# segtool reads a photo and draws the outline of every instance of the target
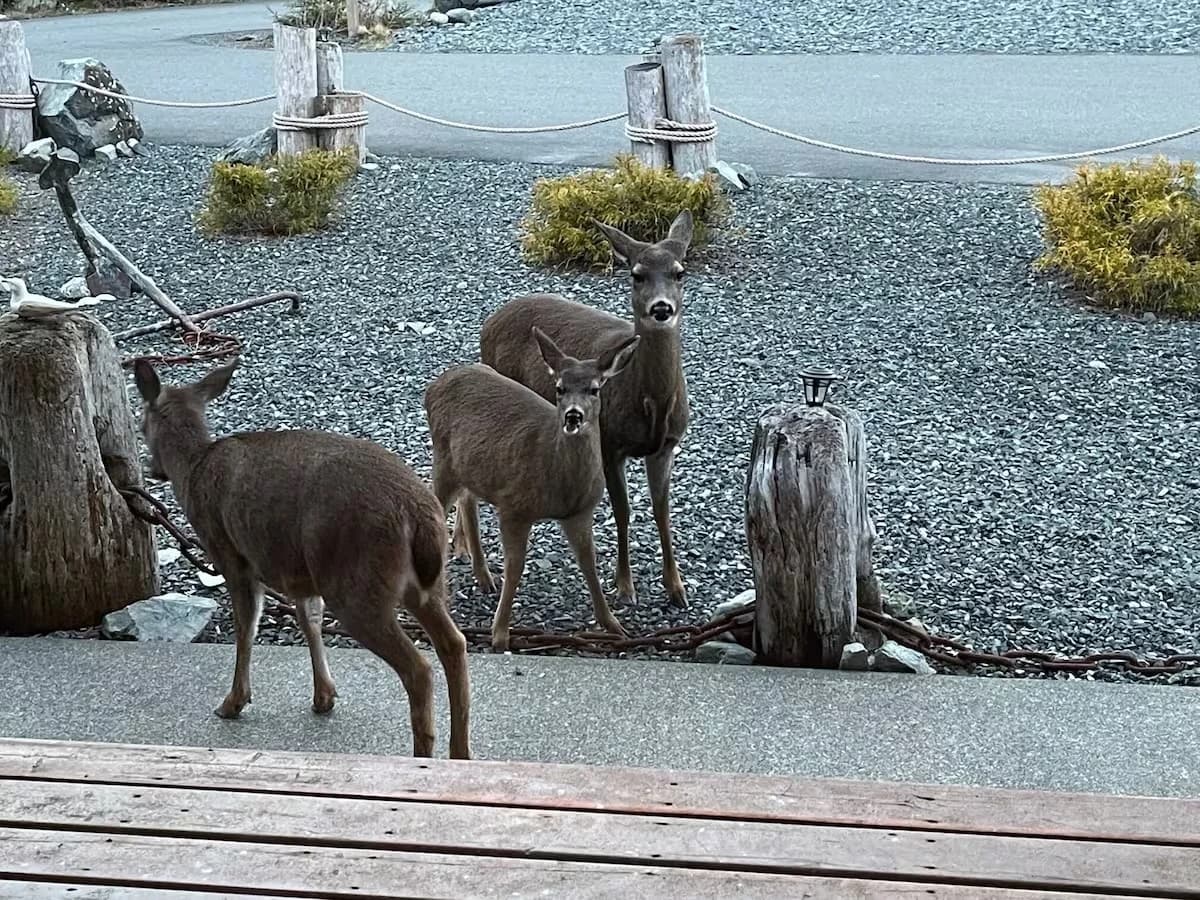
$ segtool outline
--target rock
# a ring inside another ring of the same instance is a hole
[[[721,641],[710,641],[700,645],[695,651],[697,662],[730,665],[753,665],[756,655],[753,651],[738,644]]]
[[[373,172],[379,170],[380,167],[378,163],[370,162],[364,162],[359,165],[359,171]]]
[[[277,152],[277,133],[274,127],[267,127],[257,132],[237,139],[218,156],[219,161],[251,165],[260,163]]]
[[[867,671],[869,667],[870,657],[868,650],[862,643],[854,642],[844,645],[838,669],[849,671]]]
[[[81,276],[75,276],[62,285],[59,291],[59,297],[73,300],[82,298],[90,295],[87,283],[85,277]]]
[[[57,146],[71,149],[82,158],[93,154],[97,148],[143,137],[143,130],[129,101],[99,95],[68,85],[44,85],[38,96],[37,105],[44,133],[55,140]],[[59,79],[79,82],[123,94],[124,88],[105,65],[92,57],[59,61]]]
[[[86,278],[87,289],[91,296],[110,295],[115,299],[128,299],[136,292],[140,292],[140,288],[132,284],[131,280],[128,275],[106,258],[99,261],[98,272],[89,274]]]
[[[133,150],[134,154],[139,156],[148,157],[151,155],[150,151],[144,143],[136,139],[131,138],[127,142],[128,146]]]
[[[752,588],[744,591],[732,598],[717,605],[713,610],[711,618],[716,619],[739,612],[755,602],[755,592]]]
[[[446,14],[449,22],[459,24],[469,24],[474,20],[475,13],[470,10],[460,6],[459,8],[449,10]]]
[[[133,150],[126,141],[118,141],[115,146],[117,153],[121,156],[127,158],[131,158],[135,155]]]
[[[137,602],[105,616],[102,623],[102,634],[109,639],[131,639],[144,642],[161,641],[189,643],[195,640],[207,625],[218,605],[216,601],[207,597],[186,595],[172,592]]]
[[[437,0],[434,4],[434,11],[445,14],[454,9],[464,8],[463,0]]]
[[[105,162],[111,162],[116,160],[118,155],[117,147],[111,144],[106,145],[94,148],[93,154],[95,159]]]
[[[430,13],[428,18],[431,23],[439,26],[449,24],[450,21],[446,13],[435,11]]]
[[[935,674],[935,670],[931,667],[922,654],[890,640],[884,643],[875,653],[873,660],[873,667],[875,671],[884,672],[898,672],[929,675]]]
[[[914,617],[904,620],[905,624],[913,628],[923,634],[928,635],[929,633],[922,620],[916,617]]]
[[[19,152],[16,163],[21,170],[36,174],[40,173],[50,161],[57,148],[53,138],[43,138],[26,144]]]

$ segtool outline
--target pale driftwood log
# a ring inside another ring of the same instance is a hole
[[[837,408],[775,405],[761,415],[754,438],[745,498],[746,534],[753,567],[756,593],[755,648],[767,665],[837,668],[843,645],[854,640],[859,539],[856,529],[859,502],[847,452],[856,442],[848,436],[848,429],[861,430],[861,423]]]
[[[625,67],[625,77],[627,100],[627,117],[630,125],[639,128],[653,128],[658,120],[666,117],[666,106],[662,65],[656,62],[642,62]],[[669,143],[657,141],[653,143],[631,141],[632,154],[643,164],[658,169],[665,169],[671,164],[671,149]]]
[[[31,61],[20,22],[0,16],[0,94],[27,95],[31,93]],[[6,149],[14,153],[18,152],[33,139],[33,109],[13,109],[0,107],[0,149]]]
[[[353,147],[357,153],[357,159],[360,164],[365,160],[366,154],[365,125],[351,128],[336,128],[322,129],[320,133],[320,148],[336,151]],[[325,114],[360,112],[364,109],[364,96],[358,93],[328,94],[320,99],[321,110]]]
[[[332,42],[318,42],[316,47],[317,95],[321,96],[331,94],[343,90],[344,86],[344,65],[343,52],[340,45]]]
[[[0,631],[22,634],[95,625],[107,613],[158,592],[157,555],[152,527],[133,515],[119,489],[142,486],[136,436],[118,353],[108,331],[91,316],[73,312],[46,319],[26,320],[9,313],[0,316]]]
[[[667,113],[671,120],[686,124],[707,124],[712,122],[702,37],[694,34],[681,34],[664,39],[660,46]],[[671,156],[673,168],[680,175],[703,174],[717,162],[715,141],[701,142],[673,143]]]
[[[308,118],[314,117],[316,111],[317,77],[316,29],[311,28],[294,28],[276,22],[274,26],[274,71],[278,111],[281,115]],[[295,155],[316,147],[317,141],[313,132],[308,130],[290,130],[280,128],[278,132],[278,151],[280,155]]]
[[[847,436],[847,452],[852,491],[855,500],[851,530],[855,540],[856,598],[858,606],[876,612],[882,612],[882,596],[880,584],[874,569],[874,548],[877,534],[870,511],[868,500],[868,481],[867,448],[862,418],[856,411],[835,405],[826,405],[825,409],[843,421]]]

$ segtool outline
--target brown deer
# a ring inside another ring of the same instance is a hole
[[[643,458],[661,547],[663,566],[662,582],[672,606],[687,607],[686,593],[674,556],[670,517],[669,486],[675,451],[687,428],[689,412],[686,383],[682,366],[680,334],[683,302],[684,259],[693,234],[692,214],[685,209],[676,216],[665,239],[650,244],[637,241],[615,227],[595,222],[608,239],[620,261],[632,270],[632,322],[553,294],[528,294],[505,303],[484,322],[480,340],[482,362],[550,400],[556,387],[546,372],[529,331],[536,324],[568,354],[585,358],[624,336],[638,335],[642,342],[627,372],[605,389],[600,415],[601,443],[605,480],[617,528],[618,556],[616,583],[620,602],[636,603],[636,592],[629,560],[629,506],[624,466],[627,458]],[[464,547],[456,527],[455,552],[461,554]]]
[[[195,384],[163,387],[153,366],[141,359],[135,366],[135,381],[144,402],[142,431],[150,452],[150,477],[169,481],[186,516],[229,590],[236,628],[236,660],[232,688],[215,714],[234,719],[251,700],[249,664],[267,586],[291,599],[311,653],[314,712],[331,712],[336,694],[320,632],[325,601],[351,636],[390,665],[401,679],[409,700],[414,756],[431,757],[435,738],[431,666],[397,622],[397,607],[402,602],[426,631],[445,671],[450,701],[450,757],[469,759],[469,684],[465,638],[448,613],[445,595],[445,513],[426,485],[394,454],[372,442],[319,431],[295,430],[243,432],[212,440],[204,408],[228,388],[237,362],[213,369]]]
[[[599,427],[601,387],[629,364],[640,339],[635,335],[622,335],[591,358],[581,360],[567,356],[544,334],[534,327],[533,335],[544,369],[549,373],[555,404],[483,364],[461,366],[445,371],[426,388],[425,405],[433,446],[433,490],[448,512],[456,501],[477,584],[488,594],[496,591],[479,539],[477,505],[480,498],[497,508],[504,555],[502,591],[493,620],[492,647],[497,650],[508,649],[511,608],[523,570],[531,528],[537,521],[558,520],[587,584],[597,622],[610,633],[625,634],[606,601],[597,576],[593,540],[593,515],[604,489]]]

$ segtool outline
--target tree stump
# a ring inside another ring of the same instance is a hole
[[[31,65],[21,23],[0,15],[0,95],[6,94],[14,96],[32,95],[30,81]],[[33,139],[33,106],[31,100],[28,108],[16,108],[17,100],[10,106],[0,107],[0,148],[17,153]]]
[[[157,554],[152,526],[134,516],[118,489],[142,485],[135,431],[118,354],[108,330],[88,315],[74,312],[30,321],[9,313],[0,316],[0,631],[21,634],[96,625],[105,614],[158,592]]]
[[[756,430],[746,488],[746,532],[754,573],[756,596],[755,643],[762,662],[773,665],[837,668],[843,645],[854,640],[857,601],[877,606],[880,600],[871,557],[875,534],[867,506],[865,440],[861,419],[855,412],[830,405],[819,407],[776,405],[763,412]]]
[[[314,117],[317,94],[317,68],[316,29],[290,27],[277,22],[274,25],[274,73],[276,88],[278,113],[286,117],[309,118]],[[278,128],[278,153],[282,156],[298,155],[317,146],[316,138],[310,130],[302,129]]]

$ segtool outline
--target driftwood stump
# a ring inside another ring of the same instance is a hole
[[[756,594],[755,646],[764,663],[774,665],[837,668],[843,646],[855,639],[857,602],[878,609],[879,592],[871,558],[875,534],[867,506],[865,441],[861,419],[855,412],[832,405],[816,407],[776,405],[763,412],[756,430],[746,488],[746,534],[753,566]]]
[[[108,330],[85,313],[72,313],[31,321],[8,313],[0,316],[0,631],[20,634],[95,625],[105,614],[158,591],[157,555],[152,527],[134,516],[118,489],[142,485],[136,438],[118,354]]]

